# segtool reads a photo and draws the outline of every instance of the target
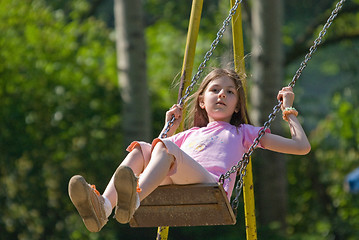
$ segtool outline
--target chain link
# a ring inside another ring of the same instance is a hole
[[[252,154],[254,150],[258,145],[260,141],[260,139],[264,136],[265,132],[270,126],[273,121],[280,110],[282,102],[278,100],[278,104],[273,108],[273,112],[269,115],[268,119],[264,124],[263,130],[259,131],[258,136],[253,143],[249,148],[248,152],[243,154],[242,159],[234,166],[228,171],[220,177],[220,181],[223,185],[225,179],[230,178],[230,175],[238,171],[239,177],[235,189],[236,194],[232,202],[232,208],[236,213],[239,203],[239,197],[240,197],[243,185],[244,177],[246,174],[246,168],[249,162],[249,159]],[[317,49],[318,45],[320,45],[325,34],[335,18],[342,7],[345,0],[342,0],[337,3],[335,8],[332,12],[326,23],[323,27],[317,38],[314,42],[314,44],[310,47],[309,52],[305,57],[299,68],[296,72],[294,76],[288,86],[294,87],[296,82],[299,78],[307,65],[313,54]]]
[[[184,96],[178,101],[179,106],[183,106],[185,101],[189,96],[193,90],[205,68],[207,63],[210,59],[220,40],[223,36],[223,35],[233,16],[238,8],[239,4],[243,1],[241,0],[236,0],[236,1],[232,7],[229,12],[229,14],[225,20],[223,22],[222,26],[217,33],[216,37],[213,41],[210,48],[206,53],[203,61],[199,66],[196,73],[193,77],[189,86],[186,88]],[[161,133],[160,137],[162,138],[166,138],[169,131],[173,125],[175,120],[175,116],[172,116],[171,120],[168,121],[166,125],[165,130]]]

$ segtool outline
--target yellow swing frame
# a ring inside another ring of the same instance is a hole
[[[183,84],[184,86],[189,85],[189,77],[192,73],[193,62],[197,37],[199,28],[200,17],[204,0],[193,0],[190,24],[188,32],[187,42],[185,55],[182,72]],[[246,236],[247,240],[257,240],[257,235],[254,202],[253,180],[251,159],[248,160],[247,167],[247,173],[243,179],[243,191],[245,212],[246,230]],[[240,5],[239,4],[237,10],[232,17],[232,29],[234,56],[235,71],[245,73],[244,60],[244,56],[242,22]],[[339,0],[323,28],[316,39],[303,60],[288,86],[294,87],[296,82],[317,48],[321,43],[324,36],[341,9],[345,1],[346,0]],[[228,208],[228,199],[223,194],[223,188],[219,183],[218,187],[220,191],[213,191],[213,186],[206,189],[213,195],[219,196],[218,192],[222,192],[222,197],[220,197],[217,205],[222,205],[224,201],[227,208],[221,215],[225,212],[230,213],[226,215],[230,217],[233,213],[232,209]],[[280,110],[281,102],[279,101],[277,105],[273,108],[273,111],[268,120],[264,125],[265,129],[269,127],[275,116]],[[157,239],[167,239],[169,227],[159,227],[158,230]],[[230,0],[232,8],[238,2],[234,0]],[[234,221],[229,221],[231,225],[235,223],[235,218]],[[182,91],[187,88],[188,87],[181,87]],[[218,223],[223,225],[226,221]],[[260,137],[259,135],[256,141],[259,141]],[[205,223],[201,222],[199,223],[203,225]],[[252,155],[248,152],[249,157]],[[183,94],[181,91],[180,96]]]
[[[180,97],[185,93],[183,91],[188,87],[191,79],[193,67],[195,52],[203,4],[203,0],[193,0],[191,14],[190,18],[185,51],[181,76],[181,80],[185,84],[181,88]],[[246,234],[247,240],[253,240],[257,239],[257,233],[255,211],[254,190],[253,185],[252,164],[250,160],[247,166],[247,173],[244,177],[243,193],[245,212]],[[240,5],[232,19],[232,30],[233,46],[235,70],[238,72],[245,73],[244,54],[243,37],[242,22],[241,9]],[[168,238],[169,227],[158,227],[157,240],[167,240]],[[230,0],[231,4],[231,7],[233,7],[235,0]],[[179,128],[183,130],[183,122]]]

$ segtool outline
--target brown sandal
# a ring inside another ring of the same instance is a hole
[[[85,179],[81,175],[76,175],[71,178],[69,182],[68,188],[68,192],[71,200],[74,205],[79,213],[87,229],[91,232],[99,232],[108,220],[106,217],[104,205],[105,200],[96,189],[96,187],[87,183]]]
[[[133,216],[136,209],[137,192],[141,190],[138,187],[138,179],[133,172],[132,169],[126,166],[119,166],[116,171],[114,175],[114,184],[116,189],[117,195],[117,203],[115,211],[115,217],[117,221],[124,224],[128,223]]]

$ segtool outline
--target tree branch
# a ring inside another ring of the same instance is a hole
[[[320,15],[306,30],[302,35],[297,38],[295,42],[291,47],[285,54],[285,61],[284,63],[286,67],[288,65],[299,57],[307,53],[309,49],[313,43],[312,39],[315,32],[319,26],[324,24],[327,20],[331,14],[331,10],[327,10],[324,14]],[[359,36],[359,29],[354,31],[345,33],[339,35],[331,37],[321,43],[327,46],[330,44],[334,44],[346,39],[357,39]],[[353,5],[347,5],[342,8],[341,13],[337,20],[347,14],[358,12],[359,8],[358,4]]]

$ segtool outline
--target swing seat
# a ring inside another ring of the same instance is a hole
[[[210,184],[173,185],[160,186],[140,203],[141,205],[134,215],[130,222],[130,227],[148,227],[171,226],[195,226],[218,225],[234,225],[236,222],[236,218],[233,212],[225,192],[221,184],[217,183],[212,183]]]

